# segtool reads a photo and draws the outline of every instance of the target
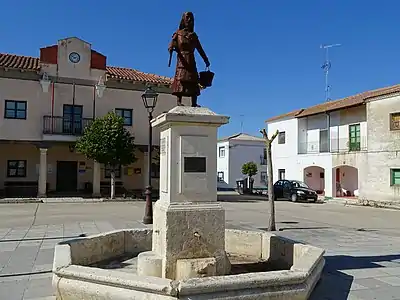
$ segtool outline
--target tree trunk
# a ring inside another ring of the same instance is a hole
[[[114,167],[111,172],[111,193],[110,198],[113,199],[115,198],[115,172]]]
[[[267,164],[268,187],[268,198],[270,209],[270,215],[268,225],[268,231],[276,231],[275,212],[275,206],[274,199],[275,201],[274,190],[273,174],[272,157],[272,143],[279,133],[278,129],[273,135],[270,139],[265,129],[264,129],[260,131],[263,135],[265,142],[266,146]]]
[[[272,157],[271,150],[271,142],[266,142],[267,165],[268,187],[268,197],[270,209],[270,213],[268,227],[268,231],[276,231],[275,214],[275,207],[274,198],[275,198],[274,194],[273,177]]]
[[[254,180],[252,176],[249,176],[249,181],[248,179],[249,183],[249,188],[250,194],[253,194],[254,182]]]

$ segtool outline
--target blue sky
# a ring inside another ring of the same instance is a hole
[[[167,68],[168,56],[167,47],[172,34],[177,28],[181,15],[185,11],[194,11],[196,20],[196,30],[211,62],[211,69],[216,73],[213,87],[203,92],[199,101],[201,105],[231,117],[231,123],[220,129],[220,135],[229,135],[240,131],[243,119],[245,132],[256,135],[268,117],[316,104],[324,101],[324,76],[321,66],[324,60],[324,52],[319,48],[320,44],[341,43],[341,47],[333,49],[330,53],[332,64],[330,76],[331,98],[336,99],[367,90],[398,83],[400,47],[398,28],[400,24],[399,12],[400,2],[395,0],[382,0],[378,2],[370,0],[310,0],[306,1],[290,0],[254,0],[248,1],[200,0],[99,1],[88,0],[82,1],[21,0],[17,1],[3,0],[0,22],[0,52],[34,56],[39,56],[39,48],[56,43],[58,39],[71,36],[77,36],[91,43],[93,48],[107,56],[109,65],[135,68],[144,71],[173,77],[173,68]],[[199,57],[198,62],[199,71],[205,66]]]

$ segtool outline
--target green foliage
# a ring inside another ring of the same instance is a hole
[[[135,152],[134,138],[124,126],[124,121],[122,117],[117,116],[113,111],[103,117],[95,119],[91,125],[86,128],[82,137],[77,140],[76,148],[80,153],[84,154],[87,158],[92,159],[102,164],[113,166],[120,165],[128,165],[136,161]]]
[[[258,170],[256,163],[251,161],[252,162],[248,162],[244,164],[243,163],[242,170],[242,174],[246,175],[250,177],[251,177],[257,174]]]

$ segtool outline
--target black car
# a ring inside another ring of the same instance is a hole
[[[274,185],[274,191],[275,199],[282,198],[290,200],[293,202],[299,201],[303,201],[316,202],[318,198],[316,191],[312,190],[308,185],[303,182],[295,180],[278,180]]]

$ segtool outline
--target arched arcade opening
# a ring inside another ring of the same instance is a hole
[[[333,195],[337,197],[351,197],[358,196],[358,169],[352,166],[345,165],[341,165],[333,168],[332,178],[333,176]]]
[[[310,166],[305,168],[304,169],[304,173],[303,180],[310,188],[314,190],[319,194],[323,194],[325,189],[325,169],[319,166]]]

